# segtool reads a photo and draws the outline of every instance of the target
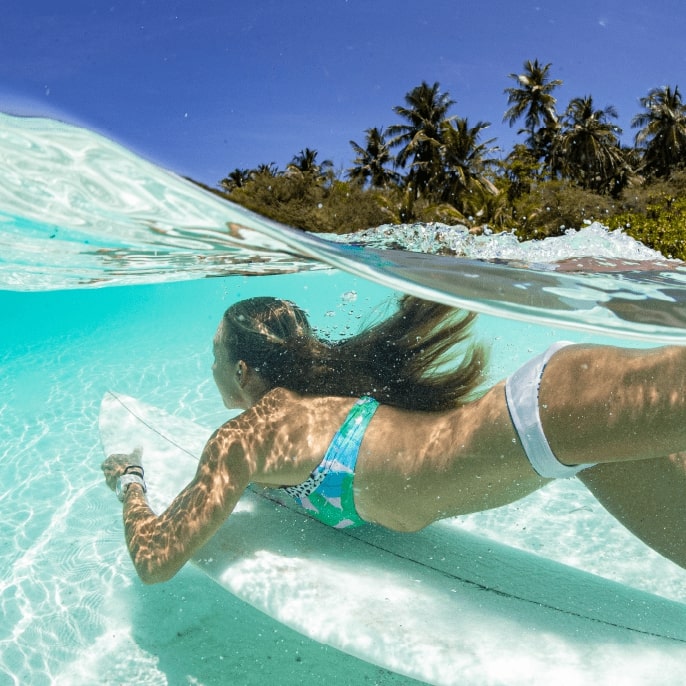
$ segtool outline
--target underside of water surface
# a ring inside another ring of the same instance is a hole
[[[339,269],[396,290],[498,316],[657,341],[682,340],[686,327],[683,302],[686,297],[686,271],[680,262],[666,259],[618,231],[611,232],[597,224],[568,230],[565,236],[521,243],[510,233],[472,235],[465,227],[436,225],[385,226],[345,237],[318,237],[286,227],[247,211],[145,161],[116,144],[92,132],[53,121],[0,115],[0,151],[6,163],[0,173],[0,288],[21,291],[100,287],[108,285],[154,283],[233,275],[264,275],[323,269]]]

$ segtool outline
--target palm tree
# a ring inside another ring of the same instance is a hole
[[[305,175],[311,175],[318,180],[325,180],[330,174],[334,164],[329,160],[325,160],[320,163],[317,162],[318,151],[309,148],[305,148],[295,155],[287,167],[287,171],[298,173]]]
[[[471,128],[467,118],[457,118],[453,121],[444,121],[441,128],[442,139],[441,154],[444,167],[444,184],[442,198],[450,202],[460,211],[465,212],[465,194],[476,193],[480,197],[486,194],[496,195],[499,191],[486,175],[487,167],[495,163],[495,159],[489,156],[499,149],[490,145],[496,140],[494,137],[482,143],[478,142],[482,132],[491,125],[487,122],[479,122]]]
[[[636,145],[643,149],[643,160],[646,173],[658,177],[667,177],[673,170],[686,167],[686,106],[682,101],[678,86],[673,89],[666,87],[652,89],[640,102],[645,111],[632,118],[632,127],[640,129],[635,137]]]
[[[542,164],[529,147],[519,142],[499,165],[508,182],[507,189],[507,195],[510,202],[530,192],[535,180],[542,177]]]
[[[391,185],[399,182],[400,178],[397,173],[388,169],[387,165],[393,162],[393,156],[385,139],[385,131],[381,128],[374,127],[366,130],[366,144],[364,148],[351,139],[350,143],[357,156],[353,162],[355,166],[349,169],[347,175],[351,180],[363,183],[369,180],[372,188],[386,188]]]
[[[592,96],[573,98],[566,109],[561,130],[553,144],[551,162],[553,169],[572,179],[584,188],[598,192],[608,192],[617,193],[620,176],[626,169],[626,158],[621,149],[618,137],[622,130],[610,121],[618,116],[615,108],[611,106],[601,109],[595,109]]]
[[[230,192],[245,185],[250,178],[250,171],[246,169],[237,168],[232,171],[223,179],[218,183],[225,191]]]
[[[523,117],[526,126],[517,133],[528,133],[527,144],[534,153],[537,159],[546,158],[554,133],[558,127],[558,117],[556,111],[556,99],[552,94],[553,90],[562,85],[561,79],[550,80],[549,74],[551,63],[542,66],[536,58],[533,62],[527,60],[524,64],[524,73],[520,74],[510,73],[509,77],[517,83],[517,87],[508,88],[504,91],[508,96],[509,109],[505,113],[503,120],[508,122],[510,126]]]
[[[274,162],[267,164],[262,164],[258,165],[255,169],[251,171],[251,176],[261,176],[276,177],[279,173],[278,168]]]
[[[448,93],[441,94],[438,81],[430,87],[425,81],[405,95],[406,106],[396,106],[393,111],[408,123],[394,125],[388,128],[388,134],[395,137],[389,143],[391,147],[402,146],[396,157],[397,166],[404,167],[410,162],[411,170],[406,179],[416,193],[430,189],[435,178],[440,172],[441,167],[440,146],[442,142],[441,135],[441,126],[449,109],[454,103]]]

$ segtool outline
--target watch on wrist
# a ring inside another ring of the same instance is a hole
[[[144,493],[148,490],[143,477],[135,473],[125,473],[117,478],[115,491],[118,498],[123,503],[127,491],[130,485],[133,483],[140,485]]]

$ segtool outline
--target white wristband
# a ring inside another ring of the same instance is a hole
[[[145,493],[147,489],[144,479],[141,476],[131,473],[121,475],[117,480],[115,492],[119,500],[123,502],[129,486],[133,483],[140,485]]]

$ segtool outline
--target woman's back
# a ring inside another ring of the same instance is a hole
[[[378,408],[361,441],[354,479],[355,507],[362,518],[398,530],[416,530],[439,518],[501,506],[526,495],[546,482],[533,472],[517,440],[507,413],[501,384],[480,399],[462,407],[440,412],[422,412],[382,405]],[[306,480],[322,459],[333,437],[343,423],[354,402],[350,398],[301,396],[285,389],[275,389],[244,414],[226,425],[236,425],[246,438],[252,435],[246,452],[260,457],[260,467],[253,479],[260,484],[272,486],[296,485]]]

